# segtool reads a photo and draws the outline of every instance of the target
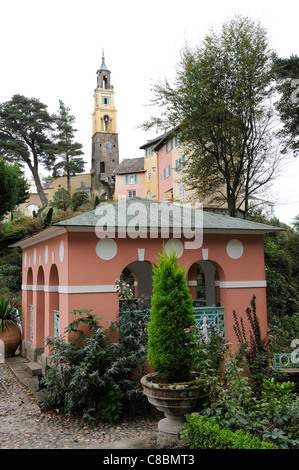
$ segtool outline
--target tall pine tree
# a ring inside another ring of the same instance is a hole
[[[62,100],[59,100],[59,108],[58,113],[55,117],[57,132],[55,135],[57,142],[58,151],[57,156],[61,158],[61,161],[55,164],[53,168],[53,176],[56,177],[65,172],[67,177],[67,189],[70,194],[71,192],[71,175],[83,173],[84,169],[84,161],[81,155],[83,155],[82,146],[80,143],[74,142],[74,135],[77,130],[72,127],[75,121],[75,117],[70,114],[70,108],[66,107]]]
[[[53,136],[54,118],[49,113],[46,105],[42,103],[37,98],[28,98],[18,94],[13,96],[11,100],[0,105],[0,149],[2,157],[9,163],[17,162],[21,168],[25,165],[29,168],[33,176],[42,205],[45,206],[48,202],[41,183],[39,173],[40,164],[50,171],[55,162],[55,155],[56,149],[53,143]]]

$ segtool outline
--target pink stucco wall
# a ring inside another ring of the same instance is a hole
[[[144,261],[157,264],[157,257],[167,239],[157,238],[114,238],[113,245],[116,250],[111,259],[102,259],[98,253],[98,246],[102,243],[93,230],[84,232],[66,232],[23,249],[23,319],[24,339],[30,340],[30,304],[33,305],[34,318],[33,343],[36,347],[43,346],[45,336],[52,336],[54,331],[54,310],[60,310],[60,335],[74,317],[69,313],[75,309],[91,309],[93,313],[102,318],[103,326],[108,327],[108,320],[116,320],[118,313],[118,296],[114,289],[115,283],[122,271],[127,265],[140,259],[140,250],[143,250]],[[186,275],[189,282],[194,279],[193,264],[203,258],[205,249],[205,256],[217,269],[216,281],[217,299],[225,309],[226,336],[236,348],[236,339],[233,328],[233,310],[246,321],[245,310],[250,304],[253,294],[256,295],[257,310],[263,335],[267,330],[265,272],[262,235],[207,234],[203,238],[203,245],[197,249],[184,249],[178,263],[182,266],[187,266]],[[243,249],[242,255],[235,259],[228,255],[227,246],[231,240],[237,240],[242,243]],[[180,239],[184,247],[184,237]]]
[[[158,176],[158,190],[159,200],[163,202],[163,197],[165,193],[173,188],[173,180],[172,157],[172,149],[166,154],[166,146],[164,145],[158,152],[157,162]],[[164,170],[169,164],[171,169],[170,176],[164,179]]]
[[[144,174],[142,173],[136,173],[137,177],[137,183],[131,184],[126,184],[126,175],[116,175],[115,186],[115,199],[117,200],[122,196],[128,197],[128,191],[132,191],[135,190],[136,192],[136,197],[143,197],[143,182]]]

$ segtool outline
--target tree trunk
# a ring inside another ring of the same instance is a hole
[[[229,216],[234,217],[236,217],[236,199],[235,195],[231,189],[228,183],[227,184],[227,198],[228,210]]]
[[[48,203],[48,201],[41,183],[39,176],[38,171],[36,167],[31,167],[31,171],[33,175],[37,190],[39,196],[41,201],[42,207],[46,206]]]
[[[67,189],[70,195],[71,195],[71,184],[70,179],[69,162],[69,157],[68,152],[66,152],[66,156],[67,170],[66,169],[67,177]]]

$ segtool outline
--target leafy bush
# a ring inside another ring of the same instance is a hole
[[[167,380],[178,382],[188,380],[189,374],[193,365],[193,358],[194,344],[191,340],[193,335],[188,329],[195,324],[195,319],[193,311],[193,301],[189,291],[185,275],[185,270],[178,265],[177,258],[174,250],[168,257],[163,248],[163,252],[160,256],[158,266],[153,266],[153,294],[151,302],[151,320],[148,326],[148,357],[150,365]]]
[[[292,340],[299,337],[299,329],[298,314],[289,315],[272,315],[269,324],[269,329],[266,337],[262,339],[259,322],[256,312],[255,301],[254,296],[251,303],[252,309],[248,308],[246,312],[248,318],[251,326],[250,339],[247,341],[243,320],[241,316],[240,323],[234,311],[233,314],[235,321],[234,328],[239,344],[239,350],[237,355],[239,362],[246,358],[246,366],[249,367],[251,375],[254,380],[256,393],[260,394],[262,390],[264,380],[272,378],[279,382],[286,380],[287,376],[284,370],[273,366],[273,357],[274,353],[292,352],[291,344]]]
[[[21,267],[8,264],[3,264],[5,265],[0,266],[0,286],[2,287],[6,287],[12,292],[16,292],[20,290],[21,289],[22,281],[22,269]]]
[[[228,429],[224,429],[218,424],[206,416],[194,415],[186,415],[186,423],[184,427],[183,435],[188,435],[188,445],[190,449],[277,449],[278,447],[271,443],[263,441],[241,430],[233,431]]]
[[[79,207],[85,203],[89,200],[88,194],[87,193],[83,191],[79,191],[74,193],[71,198],[71,204],[73,211],[77,211]]]
[[[201,378],[207,381],[212,386],[210,382],[213,377],[216,376],[220,377],[222,374],[222,370],[224,363],[225,357],[229,349],[229,345],[225,341],[223,335],[218,333],[216,325],[210,330],[208,339],[207,339],[201,329],[197,326],[191,328],[194,333],[193,339],[194,343],[194,354],[193,352],[194,361],[193,370],[201,372]]]
[[[146,360],[147,338],[145,333],[148,319],[145,312],[127,309],[120,313],[119,322],[112,323],[107,331],[100,326],[99,319],[87,311],[73,311],[79,317],[73,321],[66,330],[67,334],[71,333],[76,335],[72,342],[67,342],[62,338],[57,339],[47,338],[47,344],[54,347],[53,354],[55,368],[49,370],[42,381],[50,393],[44,404],[49,408],[58,406],[63,408],[65,413],[70,414],[77,412],[81,413],[85,419],[100,419],[113,423],[120,419],[123,413],[131,410],[136,405],[145,402],[141,388],[139,384],[138,370],[143,368]],[[118,343],[112,342],[108,334],[119,328],[120,334]],[[91,336],[86,336],[79,327],[83,322],[89,329],[93,329]]]
[[[235,310],[233,313],[235,323],[233,327],[239,342],[239,348],[238,357],[241,362],[244,356],[247,362],[247,367],[249,367],[251,375],[254,381],[257,394],[261,392],[262,385],[264,378],[274,377],[279,378],[279,377],[283,378],[284,374],[281,374],[279,370],[274,368],[272,364],[270,349],[270,345],[268,335],[264,338],[261,337],[260,325],[256,310],[255,297],[254,295],[251,302],[251,308],[246,308],[246,314],[251,327],[249,340],[247,339],[243,320],[242,316],[239,323]]]
[[[1,227],[0,248],[2,251],[3,247],[6,251],[8,245],[23,238],[28,237],[42,229],[42,222],[39,218],[29,217],[22,217],[11,222],[3,223]]]
[[[22,252],[18,248],[14,248],[4,254],[3,255],[1,259],[0,257],[0,266],[6,264],[10,264],[10,265],[22,267]]]
[[[223,377],[211,377],[210,382],[212,383],[210,399],[203,413],[208,416],[216,423],[222,427],[233,431],[242,430],[256,437],[270,441],[282,448],[298,448],[299,442],[299,398],[294,392],[294,384],[290,382],[277,383],[274,378],[263,379],[260,396],[255,395],[254,387],[245,374],[244,370],[239,364],[236,358],[231,354],[225,361],[225,369]]]
[[[284,231],[266,234],[264,238],[264,245],[266,272],[267,288],[267,298],[268,316],[270,319],[274,315],[283,316],[292,314],[299,311],[299,259],[298,255],[299,243],[299,238],[298,221],[293,224],[294,228],[282,223],[276,218],[269,220],[263,215],[260,210],[255,209],[248,217],[248,218],[257,222],[267,223],[284,229]]]
[[[21,318],[18,311],[15,306],[11,301],[4,299],[0,299],[0,333],[3,329],[8,328],[9,330],[10,325],[14,323]]]
[[[282,317],[286,315],[290,316],[299,310],[299,300],[298,293],[295,288],[290,281],[286,279],[284,275],[266,266],[267,295],[267,304],[268,316],[270,319],[274,316],[280,316]]]
[[[294,350],[291,347],[292,340],[299,338],[299,313],[295,313],[294,315],[290,316],[274,316],[270,319],[269,324],[269,332],[270,348],[272,353],[290,353]]]
[[[66,210],[70,204],[71,198],[70,194],[65,188],[61,188],[57,190],[54,195],[54,200],[52,204],[51,205],[58,208],[59,209]]]

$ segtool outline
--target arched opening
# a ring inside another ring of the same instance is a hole
[[[106,114],[103,118],[103,131],[108,131],[109,129],[109,116],[107,115]]]
[[[204,331],[207,338],[214,325],[217,325],[218,332],[224,336],[225,334],[225,326],[224,309],[221,304],[220,283],[219,281],[225,278],[222,268],[216,262],[205,260],[200,260],[194,263],[193,263],[188,272],[187,277],[190,292],[193,298],[194,310],[197,326]]]
[[[35,347],[43,347],[44,343],[45,331],[45,309],[44,286],[45,282],[44,273],[42,266],[40,266],[38,270],[37,279],[37,284],[36,289],[37,287],[36,298],[36,318],[34,323],[35,333],[34,331],[35,343]]]
[[[50,288],[49,297],[49,336],[59,337],[59,278],[57,266],[54,263],[51,267],[49,278],[49,284]]]
[[[39,205],[33,203],[28,205],[27,205],[25,209],[24,210],[24,215],[27,216],[32,216],[39,211],[40,207]]]
[[[191,266],[188,272],[187,278],[191,294],[193,298],[195,305],[200,306],[205,306],[220,305],[221,301],[219,293],[219,287],[217,282],[223,275],[221,267],[215,264],[214,262],[206,260],[199,260]]]
[[[120,306],[133,305],[137,308],[150,308],[150,301],[152,294],[152,267],[150,263],[146,261],[135,261],[128,264],[122,271],[120,277]]]
[[[100,164],[100,171],[101,173],[105,173],[105,162],[101,161]]]

